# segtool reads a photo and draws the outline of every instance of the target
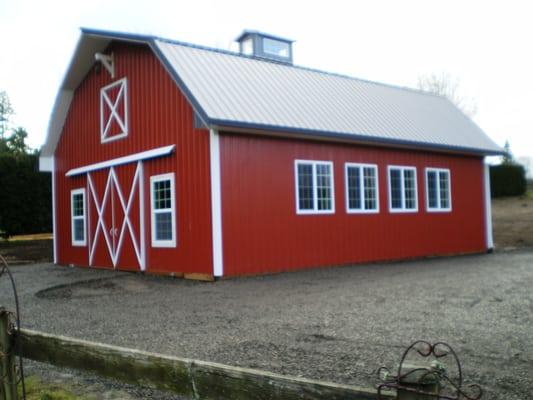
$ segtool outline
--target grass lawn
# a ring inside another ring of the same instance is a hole
[[[31,376],[25,378],[26,394],[26,399],[31,400],[97,400],[97,395],[90,395],[86,396],[82,394],[75,393],[74,390],[67,385],[63,384],[53,384],[43,383],[37,376]]]

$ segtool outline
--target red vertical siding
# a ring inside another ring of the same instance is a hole
[[[319,266],[459,253],[478,252],[485,250],[484,234],[483,166],[480,158],[340,144],[333,144],[225,134],[221,138],[221,157],[224,275],[253,274],[295,269],[310,266]],[[294,164],[295,159],[333,161],[334,167],[335,212],[331,215],[296,215]],[[380,213],[376,214],[347,214],[345,202],[344,162],[374,163],[378,165]],[[418,196],[418,213],[391,214],[388,209],[387,165],[415,166],[417,170]],[[428,213],[425,208],[425,167],[449,168],[451,172],[452,212]]]
[[[116,75],[114,81],[103,67],[99,72],[93,68],[76,90],[55,155],[56,179],[58,262],[64,264],[88,265],[88,248],[71,246],[70,219],[70,189],[86,186],[86,176],[67,178],[64,174],[71,169],[171,144],[176,144],[176,152],[170,156],[145,162],[144,181],[146,210],[145,212],[147,271],[212,274],[211,226],[209,176],[209,136],[207,130],[193,129],[193,110],[172,79],[147,46],[115,44],[108,50],[114,52]],[[175,171],[177,231],[177,245],[175,249],[157,249],[151,247],[149,177],[153,175]],[[100,89],[110,83],[124,77],[128,78],[129,104],[129,134],[126,138],[102,144],[100,140]],[[131,243],[125,247],[124,263],[118,268],[131,268]],[[102,248],[97,257],[99,266],[110,266],[110,261]],[[124,181],[130,186],[133,175],[121,167]],[[105,185],[104,177],[96,177],[99,186]]]

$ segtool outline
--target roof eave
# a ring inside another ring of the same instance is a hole
[[[504,150],[484,148],[473,148],[440,144],[436,143],[418,142],[395,139],[381,138],[363,134],[358,134],[305,129],[301,128],[250,123],[224,120],[210,119],[210,125],[215,126],[220,131],[233,131],[243,133],[253,133],[271,136],[283,136],[289,138],[306,138],[312,140],[324,140],[348,142],[360,144],[404,149],[427,150],[436,152],[451,153],[480,156],[496,156],[505,154]]]

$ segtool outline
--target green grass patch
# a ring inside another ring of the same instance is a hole
[[[69,386],[65,384],[53,384],[43,383],[39,377],[35,376],[25,377],[26,395],[27,400],[94,400],[97,398],[93,395],[88,396],[75,394]],[[22,398],[20,393],[21,389],[19,384],[19,396]]]

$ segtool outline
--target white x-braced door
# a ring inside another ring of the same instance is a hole
[[[88,237],[89,265],[127,269],[139,269],[144,271],[146,267],[144,226],[144,185],[143,162],[139,161],[128,165],[114,166],[104,170],[87,172],[88,214]]]

